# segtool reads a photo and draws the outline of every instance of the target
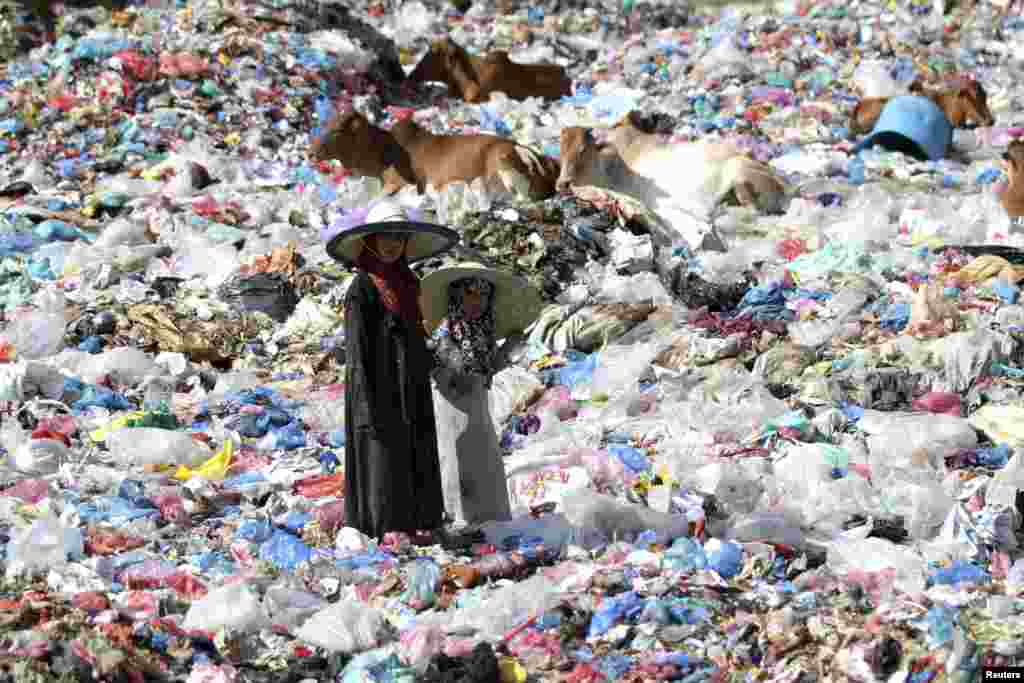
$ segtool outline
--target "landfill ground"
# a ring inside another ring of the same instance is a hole
[[[184,0],[55,8],[51,35],[13,2],[0,20],[0,542],[0,681],[364,682],[705,681],[965,683],[1024,665],[1024,455],[1022,240],[998,199],[1008,186],[1000,155],[1024,129],[1020,73],[1024,26],[1015,6],[899,2],[653,3],[481,3],[357,2],[334,5]],[[310,141],[336,113],[354,108],[383,128],[408,115],[435,132],[492,132],[557,157],[563,126],[607,128],[636,109],[669,141],[728,139],[774,167],[790,188],[781,214],[727,203],[681,233],[709,235],[697,245],[678,238],[648,207],[619,194],[583,187],[534,203],[460,184],[423,195],[399,194],[461,233],[458,249],[417,266],[421,274],[460,257],[513,269],[543,290],[546,305],[511,367],[496,376],[489,403],[503,441],[514,520],[481,528],[485,539],[463,548],[417,547],[400,533],[373,540],[344,525],[344,294],[351,275],[323,250],[339,219],[381,197],[382,183],[307,157]],[[927,163],[877,146],[856,157],[847,117],[861,95],[899,95],[916,77],[936,88],[968,75],[984,85],[995,125],[955,131],[949,157]],[[567,67],[575,90],[563,100],[459,102],[434,85],[405,89],[394,81],[445,34],[474,52],[505,48],[517,62],[554,61]]]

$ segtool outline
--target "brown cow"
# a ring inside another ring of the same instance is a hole
[[[957,88],[940,92],[927,92],[917,83],[911,86],[910,92],[930,98],[941,108],[954,128],[965,127],[969,119],[982,126],[992,126],[996,121],[988,107],[987,94],[981,84],[976,81],[970,80]],[[866,134],[872,130],[890,98],[867,98],[860,101],[855,107],[851,115],[850,129],[853,134]]]
[[[530,97],[538,97],[549,100],[570,95],[572,82],[564,68],[558,65],[545,63],[523,64],[511,61],[506,51],[493,51],[483,57],[473,56],[448,37],[434,42],[408,78],[411,83],[440,82],[446,85],[450,95],[471,103],[486,102],[493,92],[503,92],[512,100],[524,100]]]
[[[337,117],[329,124],[326,132],[312,144],[310,156],[318,161],[337,159],[349,170],[362,175],[381,178],[390,192],[408,184],[418,184],[409,156],[388,132],[373,125],[359,112],[350,112]]]
[[[506,189],[520,195],[540,200],[552,196],[559,168],[557,162],[511,140],[491,135],[434,135],[409,120],[397,123],[389,131],[372,125],[362,114],[352,112],[341,116],[332,123],[325,135],[314,143],[310,156],[317,160],[338,159],[349,169],[360,174],[382,178],[390,191],[412,183],[422,192],[429,184],[439,189],[452,182],[461,181],[469,183],[481,176],[490,182],[493,189]]]
[[[416,125],[410,118],[396,123],[389,132],[407,154],[421,189],[430,184],[439,189],[452,182],[471,182],[477,178],[484,178],[492,184],[497,184],[521,197],[543,199],[554,195],[559,168],[555,160],[508,139],[492,135],[436,135]]]

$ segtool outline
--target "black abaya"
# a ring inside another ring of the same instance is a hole
[[[385,307],[371,278],[361,271],[350,286],[345,301],[346,386],[345,500],[346,524],[376,539],[390,531],[432,530],[441,526],[444,511],[430,373],[432,361],[423,335]]]

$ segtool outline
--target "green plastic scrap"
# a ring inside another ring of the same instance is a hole
[[[220,223],[211,223],[206,232],[206,236],[215,242],[224,243],[235,243],[245,238],[246,233],[232,226]]]
[[[830,242],[823,248],[815,252],[803,255],[792,261],[789,267],[790,271],[800,279],[811,279],[823,277],[833,272],[856,273],[880,273],[888,269],[895,268],[895,262],[892,256],[878,253],[869,254],[863,243],[851,242]]]
[[[0,303],[5,310],[10,310],[26,304],[30,301],[35,289],[35,284],[21,262],[17,260],[8,258],[0,262]]]

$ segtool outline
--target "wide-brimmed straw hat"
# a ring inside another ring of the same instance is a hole
[[[543,306],[539,291],[523,278],[508,272],[490,268],[480,263],[463,262],[442,268],[424,277],[421,283],[421,307],[426,328],[432,333],[448,314],[448,308],[450,285],[462,279],[479,278],[490,282],[495,288],[491,302],[496,324],[496,337],[500,339],[524,330],[537,318]]]
[[[350,266],[355,264],[361,252],[363,238],[374,234],[389,233],[404,233],[408,238],[405,254],[406,260],[410,263],[436,255],[449,249],[459,241],[459,235],[449,228],[419,220],[417,213],[392,200],[382,200],[363,210],[357,210],[350,212],[332,227],[336,232],[327,243],[326,250],[331,257]]]

